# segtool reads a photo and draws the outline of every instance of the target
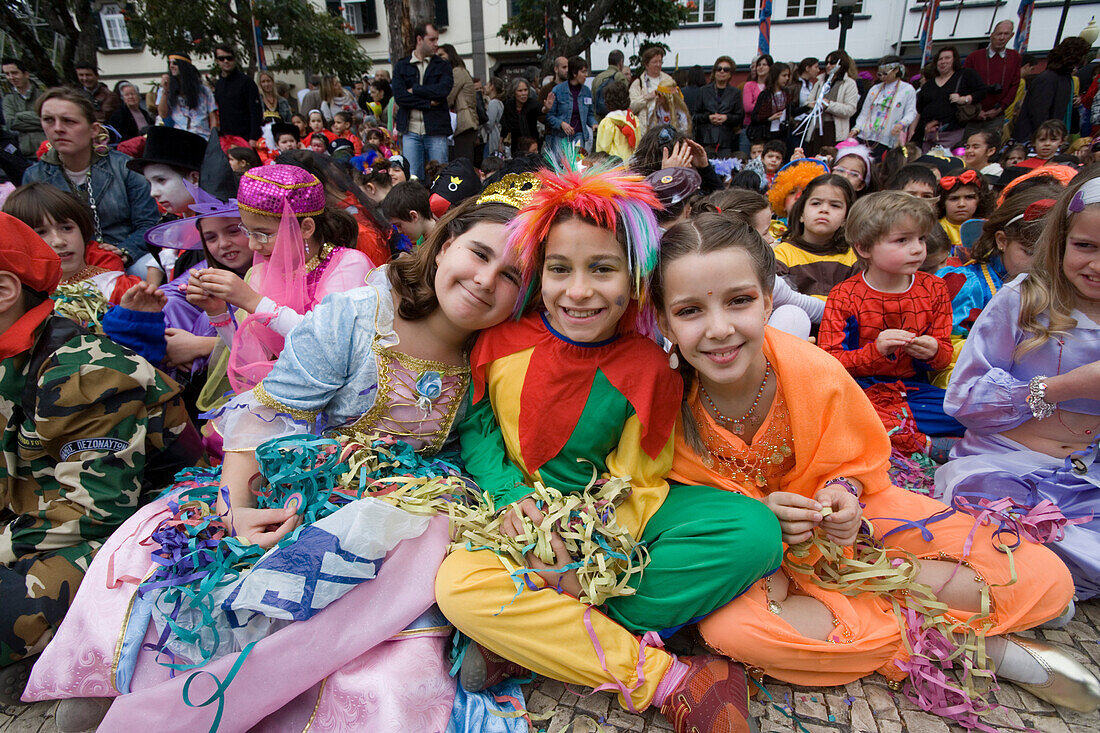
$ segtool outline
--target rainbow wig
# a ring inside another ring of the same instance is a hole
[[[541,186],[532,196],[530,201],[510,223],[508,245],[519,257],[525,295],[517,305],[514,316],[522,314],[539,285],[537,274],[542,265],[545,241],[554,223],[562,211],[572,211],[577,218],[591,222],[618,235],[621,226],[625,235],[627,265],[633,281],[633,297],[638,301],[638,331],[650,333],[654,314],[647,300],[647,290],[650,277],[658,262],[660,230],[653,211],[663,208],[652,188],[642,176],[629,173],[625,169],[607,164],[583,167],[574,148],[567,146],[548,155],[549,168],[536,172]]]

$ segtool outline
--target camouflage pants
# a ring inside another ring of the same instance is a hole
[[[83,578],[92,553],[87,546],[26,555],[11,565],[0,565],[0,667],[6,666],[40,650],[64,617]]]

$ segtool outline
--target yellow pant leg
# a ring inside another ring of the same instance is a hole
[[[436,577],[436,600],[443,613],[461,631],[490,650],[541,675],[572,684],[594,687],[620,680],[628,689],[639,685],[630,695],[633,708],[640,711],[649,706],[658,684],[674,658],[669,653],[653,647],[645,648],[642,669],[643,683],[638,685],[640,639],[595,609],[566,594],[559,594],[552,589],[533,591],[526,587],[517,597],[513,581],[499,558],[489,550],[469,551],[462,549],[454,551],[443,563]],[[663,490],[657,500],[643,489],[620,507],[620,521],[638,534],[664,497]],[[589,620],[605,656],[603,667],[585,625],[585,613],[590,609]],[[545,584],[538,575],[530,576],[541,589]],[[620,692],[619,703],[629,709]]]

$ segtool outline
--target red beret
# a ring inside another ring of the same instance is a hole
[[[26,287],[47,294],[52,293],[61,279],[61,262],[58,256],[31,228],[21,221],[7,214],[0,212],[0,271],[7,271],[15,274]]]

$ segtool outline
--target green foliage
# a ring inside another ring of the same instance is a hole
[[[338,73],[345,82],[356,78],[370,67],[370,61],[353,35],[347,33],[343,19],[302,0],[254,0],[251,10],[267,36],[279,40],[265,40],[265,55],[270,69],[277,71],[308,69],[315,73]],[[256,69],[254,33],[248,0],[142,0],[143,12],[140,20],[147,44],[152,51],[163,54],[186,50],[193,55],[212,56],[217,43],[226,42],[238,49],[240,67]]]
[[[515,0],[515,11],[509,21],[500,28],[499,35],[509,43],[516,44],[531,42],[542,43],[548,32],[553,42],[555,55],[569,56],[583,53],[596,39],[626,41],[634,36],[663,36],[679,27],[689,19],[689,8],[677,0]],[[566,31],[564,19],[571,21],[572,34]]]

